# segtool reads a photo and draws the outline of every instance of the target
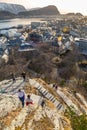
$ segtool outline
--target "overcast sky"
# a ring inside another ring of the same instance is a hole
[[[58,9],[60,12],[61,13],[74,12],[75,13],[79,12],[83,14],[83,15],[87,15],[87,6],[86,2],[87,0],[0,0],[0,2],[6,2],[20,4],[24,5],[26,8],[30,8],[43,7],[49,5],[56,5]]]

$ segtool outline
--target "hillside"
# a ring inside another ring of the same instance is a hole
[[[36,51],[23,52],[19,52],[17,47],[14,48],[13,52],[10,52],[9,59],[8,63],[5,64],[3,61],[0,65],[0,80],[7,79],[11,78],[10,77],[10,73],[13,72],[14,72],[17,77],[20,76],[22,71],[24,70],[27,74],[28,75],[32,77],[32,78],[36,77],[40,77],[48,83],[55,82],[59,83],[57,84],[67,85],[67,86],[72,88],[72,84],[73,84],[75,89],[76,89],[87,97],[87,88],[85,85],[87,77],[87,74],[80,68],[78,63],[79,59],[83,61],[83,59],[84,57],[77,53],[77,51],[75,48],[71,51],[66,52],[65,54],[59,55],[58,54],[58,48],[54,48],[54,47],[49,45],[49,44],[42,43],[42,44],[37,43],[36,47]],[[68,82],[68,85],[67,83],[67,81],[71,81],[71,83]]]
[[[15,48],[13,54],[10,58],[8,64],[2,66],[0,70],[0,75],[4,80],[0,79],[1,80],[0,85],[0,129],[3,130],[71,130],[76,127],[76,128],[83,124],[85,117],[83,117],[87,112],[87,101],[86,103],[87,95],[87,91],[83,91],[84,87],[80,86],[80,78],[81,78],[83,74],[78,72],[75,63],[77,59],[75,51],[70,53],[69,51],[65,56],[63,55],[59,57],[58,58],[58,54],[54,53],[53,48],[49,47],[50,46],[44,43],[44,45],[42,44],[38,44],[37,47],[37,51],[35,52],[25,52],[21,53],[17,51],[18,49],[19,48]],[[28,109],[26,105],[23,109],[18,99],[18,93],[17,93],[20,88],[24,91],[25,91],[26,95],[30,94],[32,99],[34,103],[33,108],[29,109],[29,113],[28,114]],[[27,79],[25,83],[21,76],[21,72],[24,70],[27,75]],[[16,81],[14,84],[10,76],[10,72],[14,72],[16,77]],[[43,109],[41,106],[41,102],[44,97],[46,105]],[[73,108],[74,112],[66,113],[69,108]],[[57,83],[58,87],[58,89],[53,88],[53,83]],[[87,119],[85,122],[85,126],[87,126]],[[68,117],[69,115],[70,114],[72,118]],[[81,119],[81,123],[79,124],[80,121],[78,119]],[[81,130],[81,129],[77,128],[79,129],[74,129],[77,130]],[[73,79],[69,79],[73,77],[75,77]],[[78,83],[77,81],[79,81],[79,85]],[[87,129],[83,129],[82,130],[86,130]],[[77,73],[78,75],[75,74]],[[82,83],[82,78],[81,81]]]
[[[52,6],[49,6],[45,7],[32,10],[24,12],[20,12],[19,15],[29,16],[30,14],[30,16],[33,15],[59,15],[60,14],[56,6],[50,5]]]
[[[0,11],[6,11],[11,13],[16,14],[20,12],[26,11],[27,10],[23,7],[25,6],[15,4],[1,3],[0,4]]]
[[[0,11],[0,20],[12,18],[15,18],[16,16],[16,15],[10,12],[6,11]]]

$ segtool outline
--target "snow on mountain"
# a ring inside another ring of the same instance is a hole
[[[6,11],[16,14],[20,12],[26,11],[25,7],[21,5],[13,4],[4,3],[0,3],[0,11]]]

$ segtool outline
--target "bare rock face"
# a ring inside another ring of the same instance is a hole
[[[12,111],[17,109],[19,105],[19,103],[18,99],[11,96],[3,96],[1,100],[0,101],[0,117],[4,117],[5,116]]]

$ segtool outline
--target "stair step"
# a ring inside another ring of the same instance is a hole
[[[57,107],[58,109],[59,111],[62,106],[62,104],[61,104]]]
[[[54,103],[56,101],[54,97],[54,100],[52,102]]]
[[[42,93],[45,94],[47,91],[46,90]]]
[[[60,105],[60,102],[57,106],[57,109]]]
[[[50,101],[54,98],[51,94],[51,97],[49,99]]]
[[[40,88],[38,90],[40,91],[42,89],[40,85]]]
[[[47,90],[44,94],[45,97],[48,93]]]
[[[40,85],[36,88],[39,89],[40,89]]]
[[[59,103],[56,99],[54,103],[55,104],[56,108]]]
[[[44,93],[44,89],[41,90],[42,94]]]
[[[53,100],[56,98],[52,97],[51,101],[55,101]]]
[[[52,96],[49,92],[48,97],[49,100]]]
[[[48,94],[47,92],[46,97],[48,100],[49,93]]]

